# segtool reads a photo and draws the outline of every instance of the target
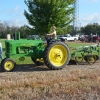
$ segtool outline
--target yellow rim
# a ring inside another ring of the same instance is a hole
[[[60,66],[59,67],[63,65],[68,59],[69,55],[68,51],[64,46],[59,44],[60,45],[56,45],[53,47],[52,48],[50,51],[49,55],[49,59],[52,64],[56,66]]]
[[[11,61],[7,61],[4,66],[5,70],[9,71],[13,69],[14,67],[14,63]]]
[[[90,57],[88,60],[89,64],[90,63],[96,62],[95,61],[94,57]]]
[[[82,55],[78,55],[76,58],[76,61],[81,62],[82,62],[83,58]]]

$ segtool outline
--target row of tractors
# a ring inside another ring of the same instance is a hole
[[[78,39],[83,42],[96,42],[94,43],[99,42],[100,42],[100,37],[96,35],[97,36],[90,36],[86,35]]]
[[[1,62],[1,69],[8,72],[14,70],[15,66],[16,66],[16,62],[12,59],[14,57],[18,57],[22,59],[27,56],[30,57],[31,57],[32,61],[37,65],[41,65],[45,64],[49,69],[54,70],[58,70],[64,68],[70,62],[74,60],[78,65],[84,61],[85,61],[90,64],[96,62],[99,58],[100,52],[100,48],[99,44],[98,44],[94,46],[75,48],[69,48],[67,44],[58,40],[50,40],[49,43],[45,44],[43,40],[34,40],[20,39],[20,34],[18,34],[18,36],[16,40],[6,40],[5,43],[5,56],[6,56]]]

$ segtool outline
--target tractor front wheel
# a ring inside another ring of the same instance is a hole
[[[2,70],[8,72],[12,71],[12,69],[13,71],[16,65],[15,61],[13,61],[13,60],[9,58],[6,58],[2,61],[1,66]]]
[[[52,43],[46,46],[46,47],[44,51],[44,62],[46,66],[50,69],[57,70],[61,69],[66,66],[69,62],[70,58],[70,52],[68,47],[65,43],[61,42],[55,42],[53,43]]]

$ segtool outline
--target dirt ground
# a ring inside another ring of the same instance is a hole
[[[1,72],[0,75],[0,100],[100,100],[100,61],[97,61],[95,64],[89,65],[85,63],[86,64],[76,65],[67,65],[61,70],[51,70],[46,67],[48,66],[37,66],[33,64],[27,64],[17,65],[14,71],[12,72]]]
[[[50,70],[47,66],[43,65],[45,66],[37,66],[34,64],[23,64],[17,65],[15,69],[14,68],[13,72],[2,72],[0,68],[1,76],[0,74],[1,78],[3,74],[7,75],[11,73],[13,73],[13,77],[14,77],[14,73],[18,74],[16,73],[22,73],[23,75],[23,72],[28,73],[32,74],[30,73],[44,72],[42,73],[51,72],[58,72],[56,71],[61,72],[66,71],[66,73],[71,71],[74,70],[78,70],[76,69],[81,70],[87,70],[96,69],[100,70],[100,60],[97,61],[93,64],[83,63],[78,65],[74,64],[70,64],[66,65],[67,66],[60,70]],[[9,77],[8,75],[7,77]]]

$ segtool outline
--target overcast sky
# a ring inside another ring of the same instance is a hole
[[[27,6],[25,5],[24,0],[0,0],[0,21],[5,21],[9,22],[10,25],[21,26],[27,24],[28,24],[28,23],[24,15],[23,16],[24,10],[24,9],[27,10]],[[80,22],[82,26],[86,25],[90,23],[99,23],[100,25],[100,0],[79,0],[79,24]]]

